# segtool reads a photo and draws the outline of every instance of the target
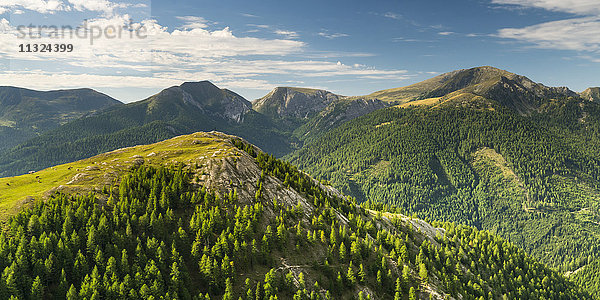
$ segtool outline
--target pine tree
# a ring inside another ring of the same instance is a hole
[[[347,273],[347,277],[350,282],[353,286],[355,285],[357,281],[356,282],[356,277],[352,262],[351,261],[348,267]]]
[[[426,266],[424,263],[420,263],[419,266],[419,275],[421,279],[424,283],[427,283],[428,281],[428,271]]]
[[[409,295],[408,296],[409,300],[417,300],[416,291],[414,287],[410,287],[409,291]]]
[[[231,278],[227,278],[225,284],[225,291],[222,299],[225,300],[232,300],[234,299],[233,290],[233,286],[231,280]]]
[[[346,248],[343,242],[342,242],[339,247],[339,254],[340,260],[344,261],[346,258]]]
[[[43,288],[40,277],[38,275],[33,282],[31,288],[30,295],[30,299],[43,299]]]
[[[69,300],[75,300],[79,299],[77,291],[73,284],[72,283],[66,295],[66,299]]]
[[[365,282],[366,274],[363,267],[363,266],[362,262],[359,267],[358,278],[360,283],[364,283]]]

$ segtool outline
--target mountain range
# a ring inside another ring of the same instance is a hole
[[[133,103],[108,105],[103,109],[93,109],[61,125],[36,134],[15,146],[0,152],[0,175],[12,176],[45,169],[38,173],[9,178],[1,185],[7,198],[0,199],[7,215],[13,215],[30,202],[26,196],[42,197],[73,188],[77,193],[100,192],[143,163],[154,167],[183,162],[187,166],[194,165],[181,143],[170,138],[199,131],[215,130],[242,137],[243,143],[234,142],[250,155],[266,151],[291,163],[315,177],[321,189],[336,189],[356,200],[362,210],[351,214],[364,216],[378,226],[387,226],[369,216],[369,212],[385,214],[391,223],[395,217],[404,220],[410,215],[446,227],[453,223],[506,239],[542,263],[567,276],[595,297],[600,297],[599,255],[600,212],[600,108],[598,88],[591,88],[579,94],[564,87],[548,87],[517,74],[487,66],[449,72],[410,86],[380,91],[364,96],[342,96],[323,90],[289,87],[276,88],[264,97],[251,102],[231,91],[219,88],[207,81],[191,82],[168,88],[149,98]],[[251,182],[263,180],[249,173],[229,174],[230,163],[217,163],[207,157],[219,158],[226,153],[238,152],[222,146],[236,139],[213,133],[198,138],[199,151],[193,157],[202,157],[197,166],[208,164],[208,169],[194,175],[193,183],[205,177],[218,182],[213,188],[225,186],[243,177]],[[488,297],[486,291],[494,291],[494,279],[483,280],[460,291],[451,291],[440,274],[434,282],[411,285],[422,295],[473,295]],[[364,293],[385,298],[394,294],[394,287],[380,292],[374,282],[365,283]],[[238,191],[247,190],[246,198],[253,198],[257,190],[239,182]],[[264,171],[278,177],[287,163]],[[336,208],[347,219],[350,202]],[[65,163],[74,164],[56,168],[70,170],[56,173],[47,168]],[[336,273],[317,273],[314,278],[334,278]],[[347,272],[353,262],[344,260],[340,273]],[[423,239],[422,235],[413,242],[417,255]],[[124,148],[164,141],[171,141],[143,148]],[[223,293],[226,281],[210,287]],[[413,262],[407,272],[417,274],[419,265]],[[106,158],[75,162],[96,155]],[[315,253],[328,253],[333,250],[317,249]],[[235,288],[242,288],[241,282],[233,280]],[[218,145],[204,139],[221,140]],[[332,292],[336,283],[328,281]],[[276,265],[285,269],[289,262]],[[285,173],[280,180],[286,186]],[[274,213],[269,219],[283,216]],[[515,293],[508,298],[520,298]],[[297,265],[315,263],[304,261]]]

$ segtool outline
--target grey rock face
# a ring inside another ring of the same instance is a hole
[[[331,103],[341,98],[340,96],[324,90],[308,89],[284,87],[278,87],[264,97],[257,100],[253,103],[253,108],[259,112],[274,117],[284,117],[307,118],[313,114],[321,111]]]
[[[580,96],[585,100],[597,102],[600,102],[600,87],[590,87],[581,93]]]

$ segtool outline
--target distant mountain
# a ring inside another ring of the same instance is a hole
[[[2,221],[13,215],[6,227],[15,229],[0,235],[0,269],[4,270],[0,286],[3,299],[257,299],[583,299],[589,296],[559,273],[541,264],[506,240],[468,226],[442,222],[429,222],[399,214],[365,209],[329,186],[323,185],[289,163],[278,160],[240,138],[216,132],[199,132],[153,144],[121,149],[69,164],[55,166],[32,174],[0,179],[0,205],[3,209]]]
[[[254,101],[252,107],[256,111],[272,117],[279,118],[292,117],[306,119],[318,112],[322,111],[326,107],[333,102],[341,98],[340,96],[324,90],[290,87],[277,87],[265,96]]]
[[[187,82],[178,87],[171,88],[177,95],[163,97],[159,94],[154,100],[158,102],[160,98],[170,99],[173,96],[177,98],[181,97],[184,103],[193,105],[202,111],[214,116],[233,121],[239,123],[243,122],[244,115],[253,109],[251,103],[239,95],[227,89],[220,89],[208,81],[203,81],[199,82]]]
[[[580,93],[580,96],[584,99],[589,101],[600,102],[600,87],[591,87]]]
[[[38,91],[15,87],[1,86],[0,91],[0,149],[5,149],[16,145],[43,132],[57,127],[80,117],[92,114],[112,106],[122,103],[106,95],[90,89],[80,89],[45,91]]]
[[[175,136],[203,130],[218,130],[238,134],[268,150],[279,155],[290,152],[287,137],[272,121],[269,117],[262,115],[251,109],[251,103],[237,94],[228,90],[219,88],[207,81],[200,82],[186,82],[181,85],[168,88],[144,100],[110,108],[98,114],[73,121],[30,140],[0,155],[0,174],[5,176],[25,173],[29,170],[36,170],[53,165],[72,161],[119,148],[160,141]]]
[[[293,131],[292,135],[297,145],[301,145],[346,122],[376,110],[390,106],[389,103],[375,99],[367,99],[356,97],[345,97],[323,90],[292,87],[277,87],[265,96],[253,102],[253,109],[278,121],[279,125]]]
[[[480,67],[449,72],[410,86],[380,91],[366,96],[365,98],[385,100],[405,105],[424,105],[428,106],[449,105],[457,105],[478,108],[490,109],[496,106],[505,107],[523,115],[527,115],[540,111],[543,105],[554,99],[558,100],[578,97],[578,94],[565,87],[548,87],[532,81],[526,77],[488,66]]]

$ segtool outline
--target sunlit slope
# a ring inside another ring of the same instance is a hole
[[[45,197],[56,191],[85,193],[92,191],[100,191],[106,186],[111,186],[123,174],[133,168],[142,164],[156,167],[164,165],[202,163],[210,159],[216,159],[228,156],[235,155],[236,150],[230,144],[223,134],[211,133],[193,133],[195,134],[181,136],[153,144],[125,148],[102,154],[86,159],[45,169],[34,173],[13,177],[0,178],[0,219],[5,220],[7,216],[14,214],[25,204],[29,203],[34,199]]]

